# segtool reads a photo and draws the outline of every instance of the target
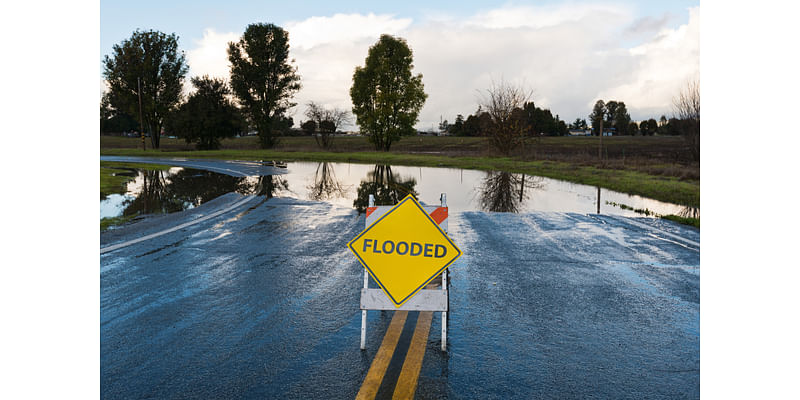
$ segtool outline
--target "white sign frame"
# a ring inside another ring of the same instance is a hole
[[[366,323],[368,310],[381,310],[430,311],[442,313],[442,333],[441,350],[446,353],[447,335],[447,316],[449,309],[449,295],[447,274],[449,270],[445,269],[441,274],[442,280],[442,288],[433,290],[427,289],[420,290],[400,307],[396,307],[380,288],[369,288],[369,275],[365,267],[361,295],[360,307],[362,311],[361,337],[360,346],[361,350],[366,350]],[[395,206],[374,206],[374,195],[369,195],[369,207],[377,208],[365,219],[365,229]],[[440,197],[441,206],[422,206],[429,215],[438,208],[447,207],[446,194],[442,193]],[[447,234],[449,216],[438,225]]]

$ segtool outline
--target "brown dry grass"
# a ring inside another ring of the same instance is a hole
[[[551,161],[564,162],[579,166],[598,166],[609,169],[636,171],[655,176],[672,177],[688,181],[700,181],[700,164],[692,160],[691,152],[682,137],[663,136],[639,137],[604,137],[603,163],[598,160],[598,137],[546,137],[528,140],[512,154],[513,158],[524,161]],[[432,154],[444,156],[461,156],[484,157],[500,156],[490,146],[486,137],[448,137],[418,136],[403,138],[392,145],[391,153],[402,154]],[[312,137],[282,137],[274,151],[315,152],[321,150]],[[357,152],[374,151],[373,145],[364,137],[335,137],[331,152]],[[100,149],[132,149],[141,148],[141,141],[136,138],[101,136]],[[258,150],[257,136],[222,140],[222,149],[233,150]],[[194,151],[194,146],[180,139],[161,138],[161,151]]]

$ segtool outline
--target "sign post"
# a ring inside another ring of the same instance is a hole
[[[361,295],[362,322],[361,333],[361,349],[365,349],[367,310],[442,311],[442,350],[446,352],[446,341],[448,301],[447,269],[462,253],[446,234],[448,214],[445,194],[441,194],[441,206],[422,206],[411,194],[394,206],[374,206],[374,197],[370,195],[365,225],[366,229],[347,245],[365,269],[364,284]],[[431,283],[441,275],[441,290],[423,289]],[[380,289],[369,289],[369,275],[379,285]]]

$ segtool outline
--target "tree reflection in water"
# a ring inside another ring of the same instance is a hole
[[[263,195],[270,199],[277,193],[288,189],[288,181],[278,176],[261,176],[257,178],[236,177],[207,171],[188,169],[179,169],[176,173],[154,170],[142,170],[138,178],[141,183],[141,189],[134,198],[123,203],[123,212],[125,216],[176,212],[198,206],[222,195],[233,192],[244,194]]]
[[[280,175],[269,175],[265,176],[259,176],[257,181],[252,191],[258,196],[264,196],[268,199],[272,198],[280,192],[289,190],[289,184],[287,180],[280,177]]]
[[[309,193],[308,196],[310,200],[320,201],[346,197],[347,193],[351,186],[343,186],[336,178],[333,166],[327,162],[322,162],[318,164],[314,177],[313,183],[308,186]]]
[[[153,170],[145,170],[140,173],[141,185],[141,190],[133,199],[129,200],[124,203],[123,216],[158,213],[167,213],[184,210],[187,207],[186,202],[174,195],[169,188],[170,184],[169,173],[165,171]]]
[[[686,207],[682,208],[680,212],[677,214],[681,217],[688,218],[692,218],[699,219],[700,217],[700,213],[699,208],[686,206]]]
[[[362,180],[357,190],[357,197],[354,201],[353,206],[361,213],[365,212],[369,202],[369,195],[372,194],[375,198],[375,205],[394,205],[409,194],[417,198],[418,194],[414,189],[417,183],[415,178],[401,178],[398,173],[393,173],[390,165],[376,165],[373,171],[369,172],[365,180]]]
[[[515,174],[499,171],[489,171],[484,179],[482,184],[479,189],[479,205],[482,210],[494,212],[507,212],[518,213],[521,209],[522,203],[530,197],[530,190],[539,189],[543,187],[543,178],[528,176],[524,174]]]

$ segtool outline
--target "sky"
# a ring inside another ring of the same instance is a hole
[[[532,93],[532,101],[568,122],[587,117],[597,99],[624,101],[634,121],[672,115],[672,100],[689,80],[700,79],[700,1],[634,2],[571,1],[461,2],[305,2],[298,4],[286,2],[142,1],[138,2],[106,1],[100,2],[100,95],[105,88],[102,76],[102,58],[136,29],[153,29],[176,34],[190,68],[188,77],[206,75],[229,78],[226,43],[238,40],[248,24],[259,22],[278,24],[289,32],[290,50],[304,87],[293,98],[298,105],[290,111],[297,125],[302,119],[308,101],[348,110],[352,109],[349,92],[355,67],[363,64],[369,48],[384,33],[405,38],[414,53],[414,73],[421,73],[428,98],[415,125],[420,130],[435,130],[441,119],[453,122],[458,114],[466,116],[475,112],[485,90],[501,81],[522,86]],[[187,78],[186,93],[192,90]]]

